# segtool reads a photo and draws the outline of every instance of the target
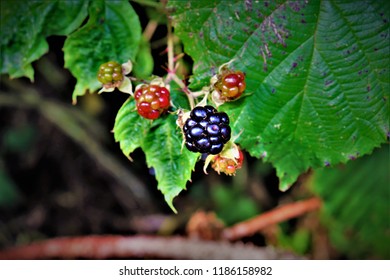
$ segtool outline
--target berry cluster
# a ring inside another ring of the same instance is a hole
[[[246,88],[245,77],[244,73],[240,71],[233,72],[229,71],[225,72],[227,73],[222,74],[222,76],[220,77],[215,85],[216,90],[217,89],[221,96],[220,97],[221,99],[232,100],[236,99],[241,96],[245,89]]]
[[[237,169],[241,169],[244,157],[244,156],[241,150],[239,150],[239,156],[235,160],[231,158],[225,157],[221,155],[217,155],[212,161],[212,168],[219,174],[220,172],[225,173],[225,174],[230,176],[235,175]]]
[[[122,81],[124,77],[122,71],[122,66],[118,63],[113,61],[109,61],[109,62],[102,64],[99,69],[98,74],[98,79],[105,87],[109,87],[116,86]]]
[[[161,87],[157,85],[147,85],[143,85],[135,91],[134,96],[136,103],[138,113],[143,117],[149,119],[156,119],[164,112],[170,107],[170,93],[168,89],[164,87]]]
[[[231,134],[231,129],[229,125],[229,118],[227,114],[223,112],[218,112],[214,107],[206,105],[205,107],[198,106],[193,109],[190,114],[190,118],[187,119],[183,127],[185,138],[185,144],[188,150],[193,152],[197,152],[213,154],[217,154],[221,152],[225,144],[230,140]]]

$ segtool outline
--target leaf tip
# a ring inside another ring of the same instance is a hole
[[[170,195],[165,195],[165,201],[166,201],[168,205],[175,214],[179,214],[178,213],[176,209],[173,205],[173,197],[169,196]]]
[[[292,183],[286,181],[285,179],[281,178],[280,177],[279,190],[283,192],[284,192],[288,190],[289,190],[292,185]]]

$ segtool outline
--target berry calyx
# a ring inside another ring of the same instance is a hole
[[[109,61],[109,62],[103,64],[99,67],[98,76],[98,81],[102,83],[104,87],[109,88],[113,87],[117,87],[120,85],[124,78],[123,72],[121,64],[118,63],[113,61]]]
[[[235,175],[236,171],[242,167],[243,159],[244,161],[244,156],[241,150],[238,150],[239,154],[238,153],[238,157],[232,158],[222,155],[218,155],[212,159],[212,167],[218,174],[223,173],[230,176]]]
[[[140,115],[145,118],[153,120],[157,118],[170,107],[170,93],[168,89],[164,87],[157,85],[150,85],[144,84],[137,89],[134,94],[134,97],[136,101],[137,110]]]
[[[221,152],[225,144],[230,140],[231,134],[231,129],[229,125],[229,118],[227,114],[223,112],[219,112],[212,106],[207,105],[203,107],[199,106],[195,107],[191,112],[189,117],[184,124],[183,129],[185,137],[185,144],[188,150],[195,152],[206,153],[215,155]]]
[[[240,97],[243,93],[246,87],[245,76],[243,72],[239,71],[227,71],[222,73],[214,86],[216,90],[220,93],[220,99],[222,100],[229,101],[234,100]]]

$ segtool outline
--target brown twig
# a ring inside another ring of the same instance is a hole
[[[113,236],[86,236],[88,237],[57,238],[24,246],[12,248],[0,252],[0,259],[75,259],[79,258],[88,259],[129,258],[198,259],[297,259],[301,258],[290,253],[278,251],[271,247],[261,248],[250,245],[245,245],[241,243],[232,244],[225,241],[221,241],[217,242],[192,239],[187,239],[183,237],[131,236],[133,237]]]
[[[309,212],[314,211],[320,208],[321,204],[320,199],[315,197],[302,201],[296,202],[282,206],[268,212],[262,214],[254,218],[239,223],[231,227],[224,229],[222,233],[222,238],[232,241],[237,240],[244,237],[252,235],[268,226],[282,222],[287,220],[293,218],[297,217]]]

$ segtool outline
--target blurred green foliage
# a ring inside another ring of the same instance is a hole
[[[20,202],[22,197],[20,192],[15,184],[3,168],[4,167],[0,166],[0,208],[4,208],[13,207],[17,206],[19,202]]]
[[[240,189],[230,186],[222,185],[217,186],[213,186],[211,189],[211,196],[215,204],[215,208],[214,210],[217,214],[218,217],[222,219],[227,226],[232,225],[236,223],[253,217],[260,213],[260,206],[255,203],[254,199],[250,196],[244,193],[242,189]]]
[[[390,174],[389,145],[386,145],[381,148],[374,151],[372,155],[361,158],[344,165],[337,168],[326,169],[322,169],[315,172],[313,184],[313,190],[320,195],[324,202],[322,211],[323,217],[323,223],[327,226],[330,238],[332,243],[338,251],[344,253],[350,258],[375,258],[379,257],[389,259],[390,255]]]

